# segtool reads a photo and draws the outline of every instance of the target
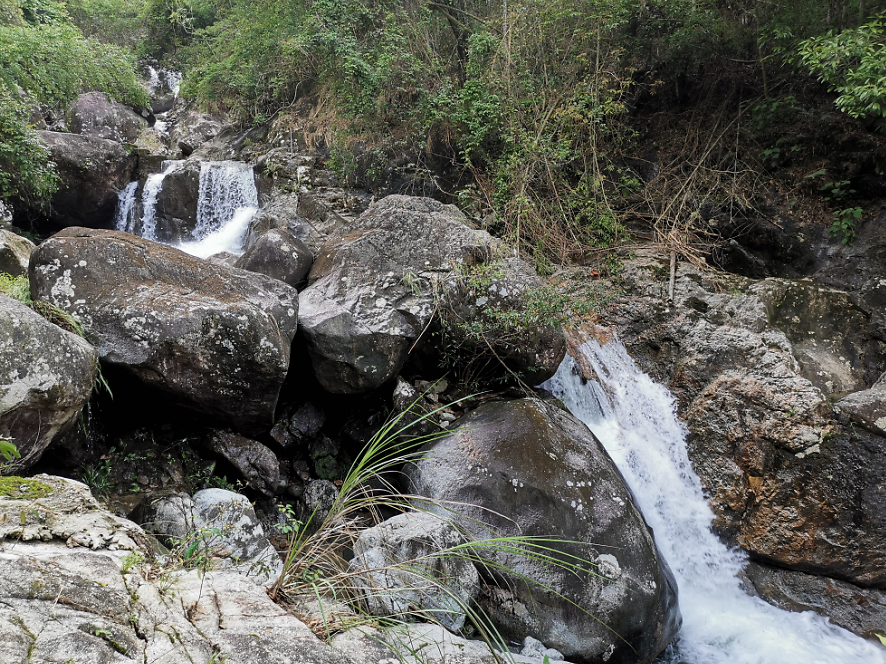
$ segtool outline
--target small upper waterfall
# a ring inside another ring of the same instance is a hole
[[[258,196],[251,167],[245,163],[232,161],[209,161],[200,163],[199,189],[197,207],[196,223],[189,239],[174,245],[188,253],[203,258],[224,251],[238,254],[242,252],[242,242],[251,220],[258,208]],[[141,198],[141,219],[136,219],[135,204],[137,183],[131,183],[121,192],[115,222],[115,229],[138,234],[147,239],[158,241],[156,217],[157,199],[166,177],[184,166],[185,161],[163,161],[161,172],[150,175],[145,182]]]
[[[133,181],[128,184],[118,196],[118,203],[115,214],[114,225],[115,229],[120,231],[131,232],[135,222],[136,196],[138,185],[138,181]]]
[[[728,549],[709,529],[714,516],[704,497],[700,482],[692,469],[686,452],[684,427],[676,417],[672,395],[638,369],[620,342],[615,341],[602,345],[591,339],[580,348],[599,379],[585,384],[574,369],[576,361],[567,356],[554,377],[542,386],[561,398],[572,413],[588,425],[603,444],[629,484],[663,554],[673,570],[678,583],[683,625],[678,641],[657,661],[669,664],[884,664],[886,651],[811,612],[797,613],[785,612],[743,592],[736,575],[746,559],[740,552]]]

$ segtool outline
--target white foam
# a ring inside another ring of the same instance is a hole
[[[571,412],[588,425],[606,448],[630,486],[664,556],[677,578],[683,626],[676,643],[657,661],[672,664],[885,664],[886,650],[832,624],[813,612],[795,613],[783,611],[743,592],[736,575],[746,560],[741,552],[728,549],[709,529],[714,516],[703,495],[701,485],[690,464],[685,447],[685,429],[676,416],[673,398],[668,391],[639,370],[618,340],[602,345],[591,339],[581,349],[600,380],[584,384],[573,369],[576,362],[567,356],[553,379],[542,385],[562,399]]]

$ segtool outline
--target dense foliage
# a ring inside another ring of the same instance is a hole
[[[7,199],[17,198],[35,202],[46,199],[55,189],[57,179],[45,148],[41,146],[31,125],[32,117],[40,117],[42,108],[63,112],[80,92],[100,90],[121,101],[133,104],[147,104],[147,96],[136,76],[134,56],[115,46],[85,37],[71,21],[65,4],[48,0],[0,0],[0,197]]]

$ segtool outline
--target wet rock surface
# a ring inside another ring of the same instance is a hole
[[[299,304],[296,291],[280,281],[252,273],[216,266],[169,247],[119,232],[70,229],[45,242],[34,252],[31,264],[32,291],[73,315],[85,327],[87,339],[94,343],[104,361],[121,366],[147,384],[178,396],[183,404],[240,428],[272,424],[277,397],[288,370],[291,340],[295,332]]]
[[[105,139],[75,134],[41,131],[39,135],[40,141],[48,148],[61,180],[61,187],[52,197],[49,215],[51,221],[58,226],[83,226],[93,228],[110,228],[115,213],[119,193],[134,179],[138,160],[137,156],[130,153],[119,143]]]
[[[832,623],[858,634],[872,639],[876,633],[881,633],[886,622],[886,594],[883,590],[862,588],[843,581],[754,563],[750,563],[745,570],[746,585],[750,592],[781,608],[791,611],[814,611],[829,618]]]
[[[803,306],[805,311],[817,311],[820,296],[836,304],[822,328],[836,327],[840,316],[850,320],[854,307],[847,305],[845,295],[804,282],[795,285],[776,278],[754,283],[737,277],[717,278],[680,265],[673,305],[667,302],[667,263],[650,254],[626,263],[625,282],[630,296],[616,300],[603,318],[616,330],[639,365],[674,393],[678,412],[689,428],[688,451],[693,465],[710,497],[718,531],[759,559],[806,572],[832,576],[865,586],[883,586],[886,543],[883,465],[876,461],[886,450],[886,439],[846,426],[825,397],[828,386],[863,381],[863,376],[875,373],[884,356],[865,351],[866,346],[855,346],[855,357],[864,360],[853,365],[849,354],[839,346],[853,334],[836,335],[837,345],[819,344],[816,369],[795,359],[793,342],[774,325],[772,311],[781,300],[772,293],[808,293],[813,306]],[[803,322],[794,304],[795,312],[787,319],[796,332],[812,331],[816,337],[815,323]]]
[[[617,469],[594,436],[584,425],[553,403],[531,399],[484,404],[464,417],[453,433],[424,447],[422,459],[406,467],[412,493],[446,503],[466,518],[458,523],[477,539],[513,535],[556,537],[575,544],[551,544],[554,548],[601,566],[605,574],[574,573],[506,552],[483,552],[498,565],[483,572],[485,587],[482,605],[505,636],[521,641],[529,634],[571,659],[651,662],[674,636],[681,625],[674,580]],[[550,590],[526,583],[518,577],[544,580]]]

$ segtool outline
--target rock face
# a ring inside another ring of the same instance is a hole
[[[410,610],[424,613],[452,631],[459,631],[465,626],[466,612],[479,595],[479,576],[468,556],[461,556],[451,550],[464,542],[464,538],[451,523],[439,516],[424,512],[410,512],[395,516],[373,527],[363,530],[354,546],[354,556],[348,570],[354,573],[354,585],[360,590],[369,613],[383,617],[407,615]]]
[[[744,574],[750,592],[781,608],[792,611],[815,611],[828,617],[832,623],[868,638],[875,638],[875,633],[881,633],[886,622],[886,591],[874,589],[863,589],[843,581],[749,562]]]
[[[233,265],[238,268],[259,273],[278,279],[294,287],[299,287],[304,284],[313,262],[313,254],[304,243],[284,229],[272,229],[260,237],[255,242]]]
[[[135,178],[138,159],[136,155],[128,153],[118,142],[83,135],[41,131],[39,135],[41,142],[47,146],[61,178],[61,186],[53,196],[50,214],[51,220],[61,226],[83,226],[93,228],[108,228],[114,217],[119,193]]]
[[[483,605],[503,634],[520,642],[527,634],[562,652],[568,658],[614,662],[651,662],[675,635],[681,623],[673,578],[617,469],[588,428],[554,404],[531,398],[516,401],[487,403],[465,416],[452,434],[423,448],[423,459],[406,468],[413,493],[446,503],[468,518],[459,523],[475,537],[486,538],[492,534],[552,537],[571,542],[550,546],[591,563],[598,574],[571,572],[504,551],[482,553],[515,573],[492,569],[481,570],[487,585]],[[529,587],[517,575],[542,580],[556,593],[537,586]]]
[[[27,275],[29,258],[35,246],[32,242],[23,237],[11,232],[0,229],[0,273],[5,273],[15,276]]]
[[[90,397],[98,368],[98,355],[95,348],[83,338],[59,328],[20,302],[0,294],[0,438],[11,440],[17,447],[22,458],[9,466],[9,471],[23,470],[37,462],[48,445],[74,423]]]
[[[179,148],[185,157],[189,156],[199,147],[216,136],[223,129],[223,124],[209,115],[193,112],[189,112],[179,118],[170,134],[170,142]]]
[[[129,107],[110,101],[104,93],[98,92],[82,93],[70,109],[69,129],[72,133],[124,143],[134,143],[141,132],[148,127],[148,122]]]
[[[464,268],[494,260],[499,247],[487,233],[471,229],[457,208],[428,199],[389,195],[356,220],[351,230],[330,240],[320,251],[309,276],[309,286],[303,291],[300,323],[318,382],[329,392],[341,394],[370,392],[399,373],[412,346],[431,321],[440,297],[446,297],[449,287],[446,283],[456,267]],[[505,356],[510,348],[522,346],[520,355],[532,357],[539,369],[533,377],[539,379],[552,375],[565,353],[562,334],[552,329],[549,334],[534,334],[545,339],[541,345],[536,338],[510,339],[507,348],[498,348]],[[501,284],[512,292],[529,282],[541,284],[522,262],[508,262],[508,271],[516,277]]]
[[[36,524],[35,514],[52,523],[33,537],[17,538],[15,533],[0,532],[15,543],[0,550],[0,639],[3,662],[59,662],[124,664],[131,661],[166,662],[173,664],[231,661],[246,664],[280,664],[296,661],[306,664],[350,664],[348,659],[317,639],[305,625],[269,600],[265,590],[233,571],[202,571],[163,566],[160,578],[148,576],[152,555],[143,532],[135,523],[114,517],[98,507],[83,484],[40,475],[37,479],[53,487],[50,496],[36,500],[0,500],[0,510],[17,524],[21,513]]]
[[[215,416],[237,428],[271,426],[277,398],[288,369],[291,341],[296,329],[298,299],[296,291],[282,282],[252,273],[213,265],[167,246],[122,233],[69,228],[46,241],[31,255],[31,293],[60,307],[84,324],[87,338],[97,347],[103,360],[123,367],[147,384],[177,396],[184,405]]]
[[[843,426],[822,392],[845,376],[851,376],[852,354],[819,343],[814,382],[806,374],[812,365],[799,362],[792,353],[796,347],[772,322],[783,293],[808,292],[809,285],[769,279],[757,283],[735,277],[717,278],[680,265],[673,306],[666,303],[667,262],[647,254],[625,264],[626,296],[614,301],[604,320],[615,328],[639,366],[669,388],[677,399],[678,413],[688,426],[688,453],[717,517],[715,525],[726,538],[762,560],[809,573],[823,574],[864,586],[883,587],[886,582],[886,496],[883,492],[886,470],[880,461],[886,452],[886,440],[859,427]],[[862,371],[876,372],[877,358],[857,351]],[[829,312],[823,326],[842,317],[853,321],[851,309],[844,314]],[[805,322],[798,316],[790,323],[799,332],[804,324],[814,333],[815,322]],[[811,301],[824,296],[839,305],[841,294],[816,292]],[[790,302],[781,306],[815,311],[817,307]]]

